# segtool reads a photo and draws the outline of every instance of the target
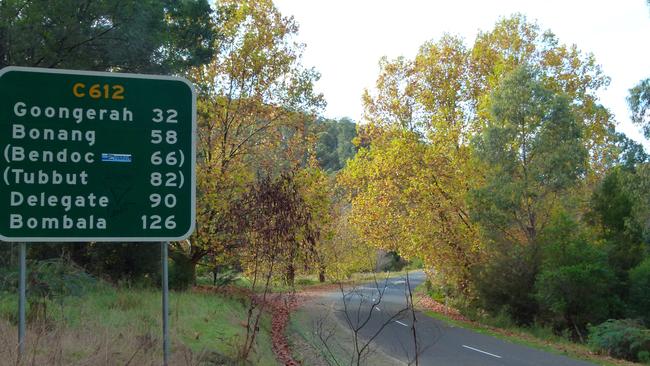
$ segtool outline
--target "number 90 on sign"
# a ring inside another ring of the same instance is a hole
[[[149,196],[152,208],[155,208],[159,206],[163,203],[165,207],[169,208],[173,208],[176,206],[177,200],[175,195],[173,194],[168,194],[164,195],[164,198],[161,194],[155,193],[154,193]]]

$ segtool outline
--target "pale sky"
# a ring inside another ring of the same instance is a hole
[[[324,116],[334,118],[347,116],[358,122],[362,114],[361,94],[364,88],[372,88],[379,72],[378,61],[383,55],[392,58],[402,56],[413,58],[422,44],[428,40],[437,40],[446,32],[464,37],[467,47],[472,44],[479,30],[489,31],[499,18],[518,12],[526,15],[529,21],[537,21],[543,30],[549,29],[555,33],[561,43],[576,44],[581,51],[593,53],[605,74],[612,78],[608,89],[600,93],[601,103],[613,112],[618,122],[617,130],[624,132],[631,138],[644,143],[646,150],[650,152],[650,142],[644,140],[639,130],[631,124],[625,99],[629,89],[642,79],[650,77],[650,8],[645,0],[452,0],[439,1],[411,0],[394,1],[383,0],[275,0],[276,5],[283,15],[293,15],[300,26],[298,40],[306,44],[303,65],[315,67],[322,76],[316,88],[325,95],[328,105]]]

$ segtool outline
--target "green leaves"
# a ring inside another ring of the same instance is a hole
[[[345,165],[348,159],[353,158],[357,151],[352,141],[357,135],[356,126],[350,119],[345,118],[338,120],[326,120],[319,124],[323,131],[319,135],[319,139],[316,145],[316,156],[321,167],[328,172],[335,172],[341,170]]]
[[[180,72],[189,67],[207,62],[212,54],[213,24],[210,7],[207,0],[177,1],[164,0],[92,1],[60,1],[54,2],[42,0],[27,1],[17,0],[5,0],[0,5],[0,68],[9,65],[90,70],[107,70],[167,74]]]
[[[630,271],[630,296],[631,300],[630,302],[635,313],[635,315],[642,317],[646,323],[646,325],[650,324],[650,257],[648,257],[636,267]]]
[[[521,67],[509,74],[491,96],[491,121],[475,141],[475,152],[486,168],[486,182],[484,186],[475,190],[472,195],[474,217],[494,236],[497,232],[517,238],[526,237],[528,243],[533,243],[537,234],[549,213],[550,202],[571,187],[585,171],[586,151],[582,137],[582,127],[572,110],[568,97],[545,88],[534,71],[526,67]]]
[[[632,112],[632,121],[642,127],[646,138],[650,138],[650,79],[645,79],[630,90],[630,94],[627,99],[629,107]]]
[[[601,324],[590,328],[589,345],[595,350],[600,353],[610,355],[614,357],[643,362],[647,363],[650,359],[649,355],[650,351],[650,337],[649,330],[643,327],[638,321],[627,319],[615,320],[611,319]]]

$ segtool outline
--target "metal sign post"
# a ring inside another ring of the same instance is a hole
[[[0,70],[0,209],[0,241],[20,243],[19,354],[24,354],[25,342],[26,242],[162,242],[164,361],[168,362],[169,348],[167,243],[184,240],[193,233],[195,221],[196,99],[193,84],[182,78],[162,76],[17,67],[7,67]]]
[[[26,304],[26,243],[22,242],[19,245],[19,267],[20,265],[19,274],[19,310],[18,308],[19,316],[18,343],[18,359],[20,360],[23,358],[25,349],[25,330],[26,318],[25,314]]]
[[[163,324],[163,365],[167,366],[169,359],[169,310],[168,287],[168,248],[169,242],[162,242],[161,245],[162,279],[162,306],[163,312],[162,316]]]

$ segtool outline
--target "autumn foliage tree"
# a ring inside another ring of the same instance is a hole
[[[585,210],[590,188],[617,159],[612,115],[598,103],[596,92],[609,83],[592,55],[583,53],[575,46],[562,45],[555,35],[530,22],[522,15],[516,14],[499,20],[493,29],[479,33],[474,43],[468,47],[460,37],[449,35],[424,43],[415,58],[382,59],[376,87],[363,95],[365,125],[361,127],[358,140],[364,147],[343,174],[342,184],[350,188],[353,220],[358,223],[362,237],[384,248],[391,248],[402,253],[416,252],[448,277],[465,278],[468,271],[482,257],[482,231],[469,213],[467,194],[485,186],[485,181],[492,174],[478,156],[472,141],[488,129],[493,117],[493,94],[510,74],[523,67],[536,69],[536,81],[544,90],[564,97],[571,108],[565,108],[580,126],[581,145],[588,156],[583,172],[588,179],[572,188],[576,197],[583,197],[580,209]],[[447,261],[449,252],[455,253],[453,261]]]
[[[306,262],[314,251],[317,233],[311,230],[311,214],[300,193],[293,176],[289,174],[283,174],[276,178],[263,177],[246,192],[232,207],[230,214],[234,219],[238,228],[238,238],[241,242],[240,254],[245,265],[245,271],[251,280],[252,293],[261,292],[252,298],[249,305],[245,339],[239,355],[246,360],[254,344],[259,327],[259,322],[264,310],[272,281],[280,277],[293,286],[296,266],[301,262]]]
[[[450,162],[439,146],[423,142],[416,133],[399,128],[378,131],[369,149],[361,149],[339,177],[339,183],[349,191],[352,206],[349,219],[355,226],[361,239],[377,248],[394,251],[407,258],[421,258],[452,283],[458,285],[461,289],[466,288],[469,271],[475,260],[477,233],[463,202],[464,192],[454,188],[463,183],[457,182],[459,175],[449,174]]]
[[[314,70],[305,68],[300,64],[302,45],[292,41],[299,28],[294,20],[281,15],[270,0],[229,1],[218,2],[216,10],[219,37],[214,41],[215,56],[209,64],[191,70],[189,76],[195,83],[199,92],[197,104],[198,123],[197,190],[197,229],[191,240],[191,247],[180,245],[176,248],[186,253],[195,265],[205,258],[223,262],[237,244],[233,237],[232,224],[228,215],[233,205],[253,182],[257,171],[269,171],[278,160],[274,153],[288,136],[305,131],[305,125],[324,104],[322,96],[313,91],[313,83],[319,76]]]

